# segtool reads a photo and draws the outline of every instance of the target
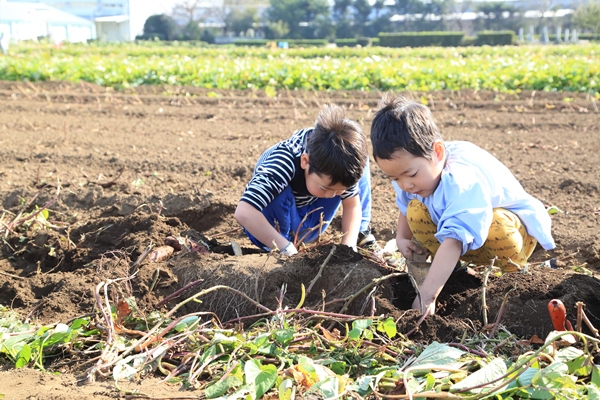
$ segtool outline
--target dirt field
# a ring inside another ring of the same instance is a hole
[[[0,302],[34,321],[45,323],[65,322],[94,312],[94,289],[99,282],[138,273],[119,296],[135,295],[140,311],[167,310],[200,289],[222,284],[244,289],[265,306],[274,309],[283,284],[288,284],[282,305],[293,307],[298,303],[301,282],[308,286],[333,247],[328,243],[287,260],[256,253],[233,218],[235,206],[261,151],[300,128],[313,125],[320,106],[330,101],[345,106],[349,117],[359,121],[368,136],[371,119],[379,98],[377,93],[343,92],[281,92],[277,98],[268,98],[258,92],[212,92],[195,88],[138,88],[135,93],[120,93],[87,84],[36,84],[0,82],[0,195],[4,224],[8,224],[26,203],[25,213],[49,202],[51,226],[6,234],[0,253]],[[446,140],[469,140],[493,153],[513,171],[526,189],[545,204],[562,210],[552,217],[557,250],[551,255],[538,248],[531,260],[535,265],[557,256],[559,269],[531,267],[528,272],[491,277],[487,291],[488,314],[493,322],[506,293],[512,290],[501,323],[509,331],[523,337],[544,336],[553,328],[546,307],[551,298],[562,299],[574,323],[575,302],[582,301],[593,324],[600,327],[600,281],[595,277],[600,270],[600,116],[593,102],[582,95],[554,93],[523,93],[516,95],[466,92],[454,93],[408,94],[427,99]],[[481,276],[454,274],[439,298],[438,315],[429,317],[410,338],[420,342],[451,342],[481,329]],[[58,376],[7,367],[0,374],[0,392],[7,399],[35,399],[117,398],[121,395],[110,381],[77,387],[73,365],[55,363],[47,368],[64,372]],[[376,279],[392,272],[338,245],[326,266],[328,272],[317,281],[305,305],[319,307],[324,290],[328,299],[345,298]],[[371,296],[360,296],[345,312],[351,314],[388,314],[398,319],[398,330],[405,334],[413,329],[419,316],[409,309],[414,294],[406,276],[385,280]],[[397,213],[392,186],[372,162],[373,232],[382,244],[393,238]],[[162,246],[169,235],[205,242],[208,252],[178,252],[163,262],[140,257],[149,245]],[[204,308],[217,311],[222,321],[256,313],[256,309],[233,295],[218,293],[205,299]],[[181,389],[144,379],[142,391],[156,397],[166,397]],[[201,279],[205,280],[163,305],[161,301],[183,286]],[[243,247],[244,256],[234,256],[229,245],[232,240]],[[334,239],[341,222],[337,218],[326,241]],[[330,302],[327,309],[340,312],[340,302]]]

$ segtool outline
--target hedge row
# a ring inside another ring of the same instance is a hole
[[[514,32],[508,30],[506,31],[483,31],[478,33],[476,38],[474,44],[478,46],[487,45],[493,46],[506,45],[511,45],[515,43],[516,37]]]
[[[339,47],[354,47],[358,45],[362,47],[375,46],[379,45],[379,38],[360,37],[358,38],[354,38],[336,39],[335,44]]]
[[[268,45],[270,43],[275,43],[282,42],[287,43],[289,48],[298,47],[323,47],[328,44],[328,40],[324,39],[281,39],[277,40],[257,39],[248,39],[244,40],[236,40],[233,45],[240,46],[259,46],[263,47]]]
[[[434,46],[451,47],[460,46],[464,36],[464,32],[441,32],[410,32],[388,33],[379,33],[379,46],[390,47],[419,47]]]
[[[494,46],[510,45],[515,44],[517,40],[515,32],[507,30],[505,31],[481,31],[474,37],[465,36],[463,32],[412,32],[380,33],[378,38],[361,37],[335,40],[336,47],[354,47],[358,46],[365,47],[372,46],[395,47],[419,47],[438,46],[445,47],[468,46],[481,46],[485,45]],[[280,39],[280,41],[286,42],[290,48],[297,47],[322,47],[328,44],[327,39]],[[263,47],[271,43],[276,45],[277,41],[261,39],[250,39],[246,40],[237,40],[234,44],[238,46],[259,46]],[[600,39],[596,34],[579,34],[578,39],[583,40],[596,40]],[[549,35],[550,41],[556,42],[556,35]]]

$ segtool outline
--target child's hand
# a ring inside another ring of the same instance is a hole
[[[297,249],[296,248],[292,242],[288,242],[288,243],[280,252],[280,254],[288,256],[292,256],[298,253]]]
[[[426,301],[422,306],[419,297],[417,296],[413,302],[413,303],[411,308],[414,309],[421,310],[422,315],[434,315],[436,310],[436,304],[435,300],[431,302],[427,303]]]
[[[406,259],[410,261],[414,261],[414,254],[422,255],[426,253],[426,250],[420,247],[418,244],[411,240],[407,239],[397,239],[397,245],[398,249]]]

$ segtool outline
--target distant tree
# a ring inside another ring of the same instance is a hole
[[[333,6],[333,17],[335,21],[341,21],[349,17],[350,7],[354,0],[335,0]]]
[[[390,15],[383,15],[369,22],[365,28],[364,36],[369,37],[377,37],[380,32],[394,32],[394,24],[390,20]]]
[[[402,15],[414,13],[418,10],[420,2],[419,0],[396,0],[393,5],[390,6],[390,8],[393,13]]]
[[[335,0],[333,7],[333,17],[336,27],[336,37],[341,38],[346,38],[364,36],[366,28],[371,22],[371,15],[373,8],[369,0]]]
[[[590,1],[589,3],[581,6],[577,8],[573,16],[573,21],[575,25],[583,29],[588,29],[592,31],[597,39],[598,39],[600,32],[600,2],[596,1]]]
[[[201,0],[181,0],[175,4],[173,8],[172,13],[175,18],[181,19],[186,21],[189,23],[198,20],[200,11],[205,1]]]
[[[172,17],[164,14],[159,14],[157,15],[152,15],[145,21],[142,38],[145,39],[150,39],[157,37],[162,40],[174,40],[178,28],[176,23]]]
[[[477,11],[484,15],[483,29],[488,30],[498,30],[507,29],[507,21],[509,21],[511,16],[517,12],[514,6],[501,2],[490,2],[488,3],[480,3],[477,7]]]
[[[354,0],[335,0],[333,6],[333,18],[335,25],[335,36],[338,38],[349,38],[356,37],[354,26],[354,22],[351,16],[351,6]]]
[[[397,30],[406,31],[424,30],[419,27],[420,20],[416,15],[422,15],[424,11],[423,10],[424,3],[419,0],[396,0],[394,4],[390,6],[390,11],[394,14],[404,15],[408,16],[405,20],[400,23],[396,23]]]
[[[472,27],[472,22],[467,20],[463,19],[463,16],[472,9],[473,0],[465,0],[463,1],[451,1],[449,5],[449,14],[451,17],[449,22],[449,26],[451,30],[458,30],[468,32]]]
[[[369,37],[377,37],[380,32],[391,32],[394,28],[393,24],[390,20],[392,13],[390,9],[386,4],[387,0],[375,0],[372,6],[374,13],[374,18],[368,22],[364,28],[364,36]]]
[[[357,36],[364,36],[365,25],[366,26],[370,20],[373,7],[368,0],[353,0],[353,7],[354,11],[353,14],[353,18],[355,23]]]
[[[241,32],[245,32],[253,28],[255,24],[258,20],[257,10],[253,8],[247,8],[245,9],[234,9],[225,17],[226,31],[233,32],[236,36]]]
[[[386,0],[375,0],[375,2],[373,4],[373,8],[375,11],[375,19],[377,19],[379,18],[381,14],[383,9],[385,8],[385,4]]]
[[[532,0],[532,5],[529,9],[537,11],[539,15],[537,19],[537,27],[540,28],[544,26],[552,25],[552,20],[547,16],[547,12],[560,8],[559,1],[557,0]]]
[[[319,28],[323,25],[317,24],[317,19],[321,16],[328,19],[330,16],[330,8],[328,0],[270,0],[270,6],[267,12],[267,18],[269,22],[276,22],[281,21],[288,26],[289,30],[288,36],[291,38],[308,38],[310,39],[318,37],[324,33]]]
[[[348,18],[343,18],[345,19],[340,20],[335,23],[335,38],[352,38],[357,37],[356,30],[352,20]]]
[[[280,20],[276,22],[268,22],[267,25],[266,32],[265,36],[269,39],[277,39],[284,38],[289,32],[289,26],[285,23]]]
[[[199,26],[198,21],[190,21],[182,28],[181,35],[182,40],[202,40],[201,37],[203,33]]]
[[[202,41],[210,44],[214,44],[215,42],[215,35],[213,31],[209,29],[204,29],[201,34],[200,39]]]

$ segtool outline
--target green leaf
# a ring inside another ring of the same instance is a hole
[[[413,367],[425,365],[448,366],[457,364],[457,361],[465,352],[450,346],[433,341],[428,347],[427,346],[411,366]]]
[[[71,337],[71,333],[69,332],[55,332],[46,339],[43,343],[43,348],[47,348],[59,343],[64,343],[69,341]]]
[[[270,86],[265,87],[265,95],[268,97],[273,98],[277,96],[277,92],[275,88],[275,87],[268,85]]]
[[[331,370],[338,375],[344,375],[347,371],[347,363],[344,361],[336,361],[328,365]]]
[[[360,319],[355,321],[354,321],[352,325],[354,330],[355,329],[364,330],[371,326],[372,322],[372,320],[370,319]]]
[[[593,358],[589,355],[585,356],[583,355],[566,363],[570,374],[574,374],[574,375],[583,377],[584,376],[588,376],[592,371]]]
[[[507,370],[505,362],[499,358],[495,358],[491,362],[462,380],[451,386],[450,390],[453,391],[463,390],[469,388],[473,388],[468,392],[477,393],[485,392],[490,387],[497,388],[498,382],[490,383],[506,374]],[[489,384],[488,388],[485,387]]]
[[[277,342],[283,346],[288,346],[294,336],[294,330],[292,329],[279,329],[274,332],[274,337]]]
[[[294,400],[295,389],[294,384],[294,380],[290,379],[285,379],[279,384],[278,388],[279,396],[279,400]]]
[[[178,322],[174,328],[177,332],[181,332],[185,330],[189,327],[194,324],[196,324],[200,317],[196,316],[189,316],[185,318],[183,318],[179,323]]]
[[[393,318],[389,317],[384,321],[379,323],[377,327],[377,331],[385,333],[390,339],[397,335],[397,327],[395,322]]]
[[[531,382],[533,381],[533,377],[539,372],[539,368],[527,368],[527,370],[520,375],[517,379],[517,384],[520,386],[531,386]]]
[[[600,366],[595,364],[594,364],[592,368],[591,378],[591,382],[597,386],[598,387],[600,387]]]
[[[78,318],[72,322],[71,327],[72,330],[77,330],[88,325],[89,324],[89,320],[84,318]]]
[[[17,356],[16,362],[15,363],[15,367],[17,368],[21,368],[27,365],[31,358],[31,348],[28,344],[24,344]]]
[[[552,215],[556,214],[564,212],[558,208],[559,207],[553,206],[549,206],[547,210],[548,214]]]
[[[584,354],[583,350],[574,347],[568,346],[570,347],[565,347],[557,351],[556,355],[555,356],[555,361],[559,361],[566,362],[571,361],[579,357]]]
[[[242,385],[244,383],[240,379],[235,376],[229,375],[226,379],[220,380],[213,384],[207,387],[204,392],[207,398],[212,399],[210,398],[215,398],[223,395],[230,389],[234,387]]]
[[[329,377],[312,385],[307,393],[318,391],[323,396],[319,396],[319,398],[328,399],[338,398],[339,386],[339,382],[337,377]]]
[[[246,384],[254,386],[255,398],[260,399],[263,395],[273,387],[277,378],[277,368],[273,365],[267,365],[263,366],[259,361],[254,359],[246,362],[244,368]]]
[[[525,388],[528,393],[530,398],[538,400],[552,399],[555,397],[554,392],[546,389],[536,388]]]
[[[353,329],[348,333],[348,337],[352,340],[357,340],[360,338],[362,331],[359,329]]]
[[[585,386],[587,393],[586,399],[591,400],[600,400],[600,390],[596,385],[592,384],[587,384],[589,385],[585,385]]]

